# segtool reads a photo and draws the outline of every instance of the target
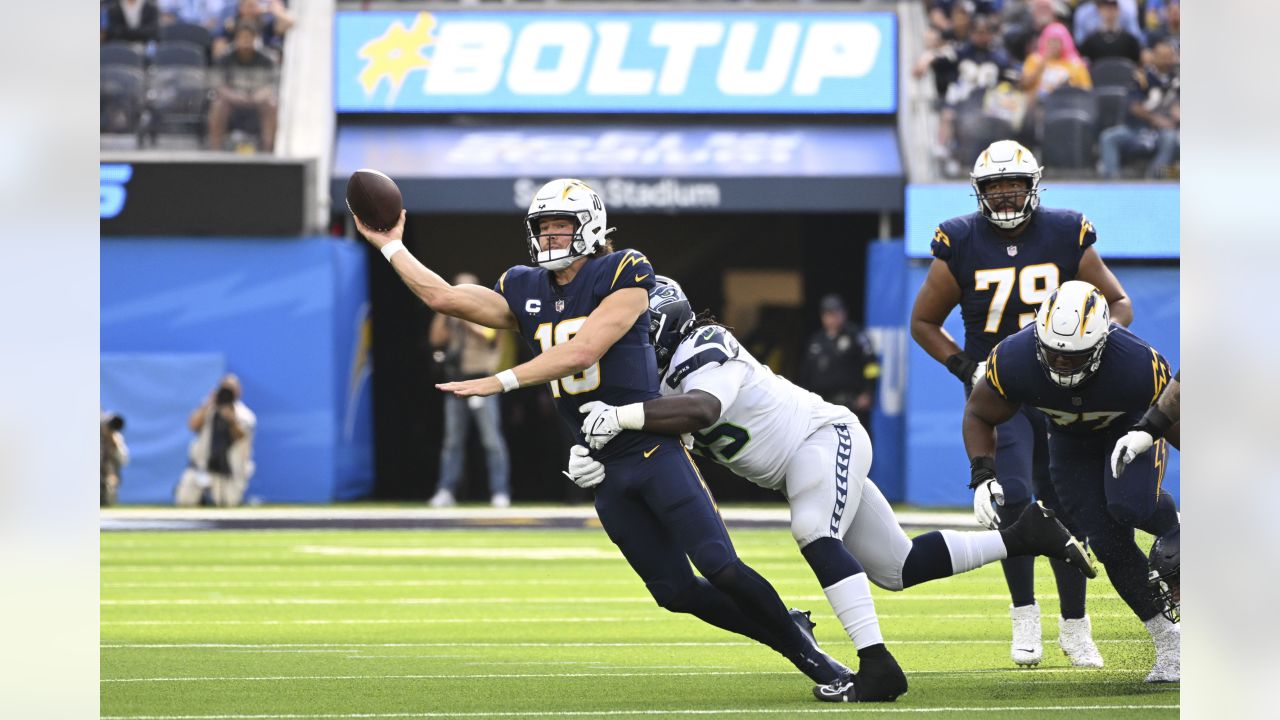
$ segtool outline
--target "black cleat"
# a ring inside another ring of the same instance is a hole
[[[1080,570],[1088,579],[1096,578],[1097,570],[1088,551],[1082,543],[1072,535],[1056,517],[1054,512],[1037,501],[1026,508],[1016,522],[1001,532],[1010,556],[1031,554],[1063,559]]]
[[[819,647],[812,631],[816,624],[810,618],[810,612],[792,608],[787,611],[809,646],[799,658],[787,658],[811,679],[818,683],[829,682],[833,676],[837,680],[841,677],[852,674],[851,669],[829,655]]]
[[[816,699],[826,702],[892,702],[907,691],[908,685],[905,675],[893,657],[886,653],[884,657],[872,662],[863,662],[857,674],[849,674],[829,684],[814,686],[813,693]]]

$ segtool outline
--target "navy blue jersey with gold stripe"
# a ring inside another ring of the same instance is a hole
[[[1071,435],[1092,435],[1099,432],[1122,432],[1133,426],[1155,401],[1172,377],[1168,362],[1150,345],[1120,325],[1113,323],[1096,373],[1074,388],[1065,388],[1050,380],[1037,356],[1037,343],[1032,326],[1026,327],[999,343],[988,356],[986,380],[996,392],[1008,401],[1037,408],[1049,419],[1050,433],[1059,432]]]
[[[933,256],[945,262],[961,288],[961,315],[965,328],[964,351],[975,359],[986,356],[994,345],[1031,322],[1039,305],[1060,283],[1075,279],[1082,255],[1096,240],[1096,233],[1091,223],[1079,212],[1039,207],[1033,214],[1024,232],[1011,240],[1000,235],[992,224],[977,212],[944,221],[935,231],[931,246]]]
[[[610,293],[627,288],[641,288],[647,291],[654,286],[654,271],[646,257],[636,250],[622,250],[601,256],[590,256],[570,283],[562,286],[555,284],[553,273],[539,267],[515,266],[502,275],[495,288],[506,300],[519,325],[519,331],[535,355],[567,342],[580,330],[587,318]],[[605,354],[598,363],[578,374],[550,382],[549,387],[556,400],[557,409],[572,429],[578,442],[585,445],[580,430],[583,415],[578,411],[581,405],[595,400],[618,406],[659,397],[656,358],[648,335],[648,313],[640,313],[633,325]],[[653,435],[629,431],[621,434],[600,452],[600,458],[616,456],[648,441]]]

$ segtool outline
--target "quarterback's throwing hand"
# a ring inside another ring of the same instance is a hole
[[[974,512],[975,518],[980,525],[992,530],[998,529],[999,521],[997,514],[997,506],[1003,506],[1005,501],[1002,486],[994,477],[981,483],[975,488],[974,497]]]
[[[1147,432],[1139,430],[1131,430],[1116,443],[1111,459],[1113,474],[1117,478],[1122,475],[1128,465],[1138,456],[1148,451],[1154,443],[1152,435]]]
[[[501,393],[503,389],[502,382],[493,376],[483,378],[461,381],[442,383],[435,386],[438,390],[451,393],[459,397],[483,397]]]
[[[586,489],[593,488],[601,483],[605,477],[605,470],[603,464],[591,457],[588,448],[580,445],[575,445],[571,448],[568,464],[568,470],[563,472],[570,480],[580,487]]]
[[[591,450],[600,450],[615,436],[622,430],[618,419],[617,408],[602,402],[595,401],[584,404],[580,408],[580,412],[586,414],[581,430]]]

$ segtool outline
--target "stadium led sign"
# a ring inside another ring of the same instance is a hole
[[[849,13],[503,12],[350,12],[338,12],[335,24],[336,71],[335,104],[339,112],[644,112],[891,113],[896,111],[896,15],[882,12]]]

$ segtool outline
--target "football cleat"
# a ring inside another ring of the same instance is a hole
[[[1010,606],[1013,634],[1011,649],[1011,657],[1014,663],[1020,666],[1034,666],[1041,662],[1043,653],[1040,611],[1038,604],[1034,602],[1030,605],[1018,607]]]
[[[1180,624],[1170,622],[1162,615],[1157,615],[1146,623],[1148,630],[1151,634],[1155,648],[1155,660],[1152,670],[1144,680],[1148,683],[1180,682]]]
[[[429,506],[433,508],[441,508],[452,507],[457,504],[453,493],[445,489],[439,489],[432,497],[429,501]]]
[[[1100,668],[1104,666],[1104,661],[1098,649],[1091,636],[1091,621],[1087,615],[1079,619],[1069,619],[1058,617],[1060,632],[1058,642],[1063,653],[1074,667],[1087,667]]]
[[[893,656],[886,651],[883,657],[872,661],[863,661],[857,674],[850,673],[829,684],[815,686],[812,691],[817,699],[827,702],[892,702],[908,690],[907,678]]]
[[[802,611],[792,607],[788,612],[792,620],[823,662],[829,667],[834,669],[839,676],[852,675],[852,670],[822,650],[818,644],[813,633],[816,623],[812,621],[810,611]],[[796,665],[808,674],[802,666]],[[811,679],[817,679],[810,675]]]
[[[1054,511],[1044,507],[1039,501],[1025,509],[1016,522],[1006,529],[1001,531],[1010,555],[1033,554],[1062,559],[1080,570],[1089,579],[1097,577],[1097,570],[1088,551],[1082,543],[1072,535],[1062,523],[1056,519]]]

